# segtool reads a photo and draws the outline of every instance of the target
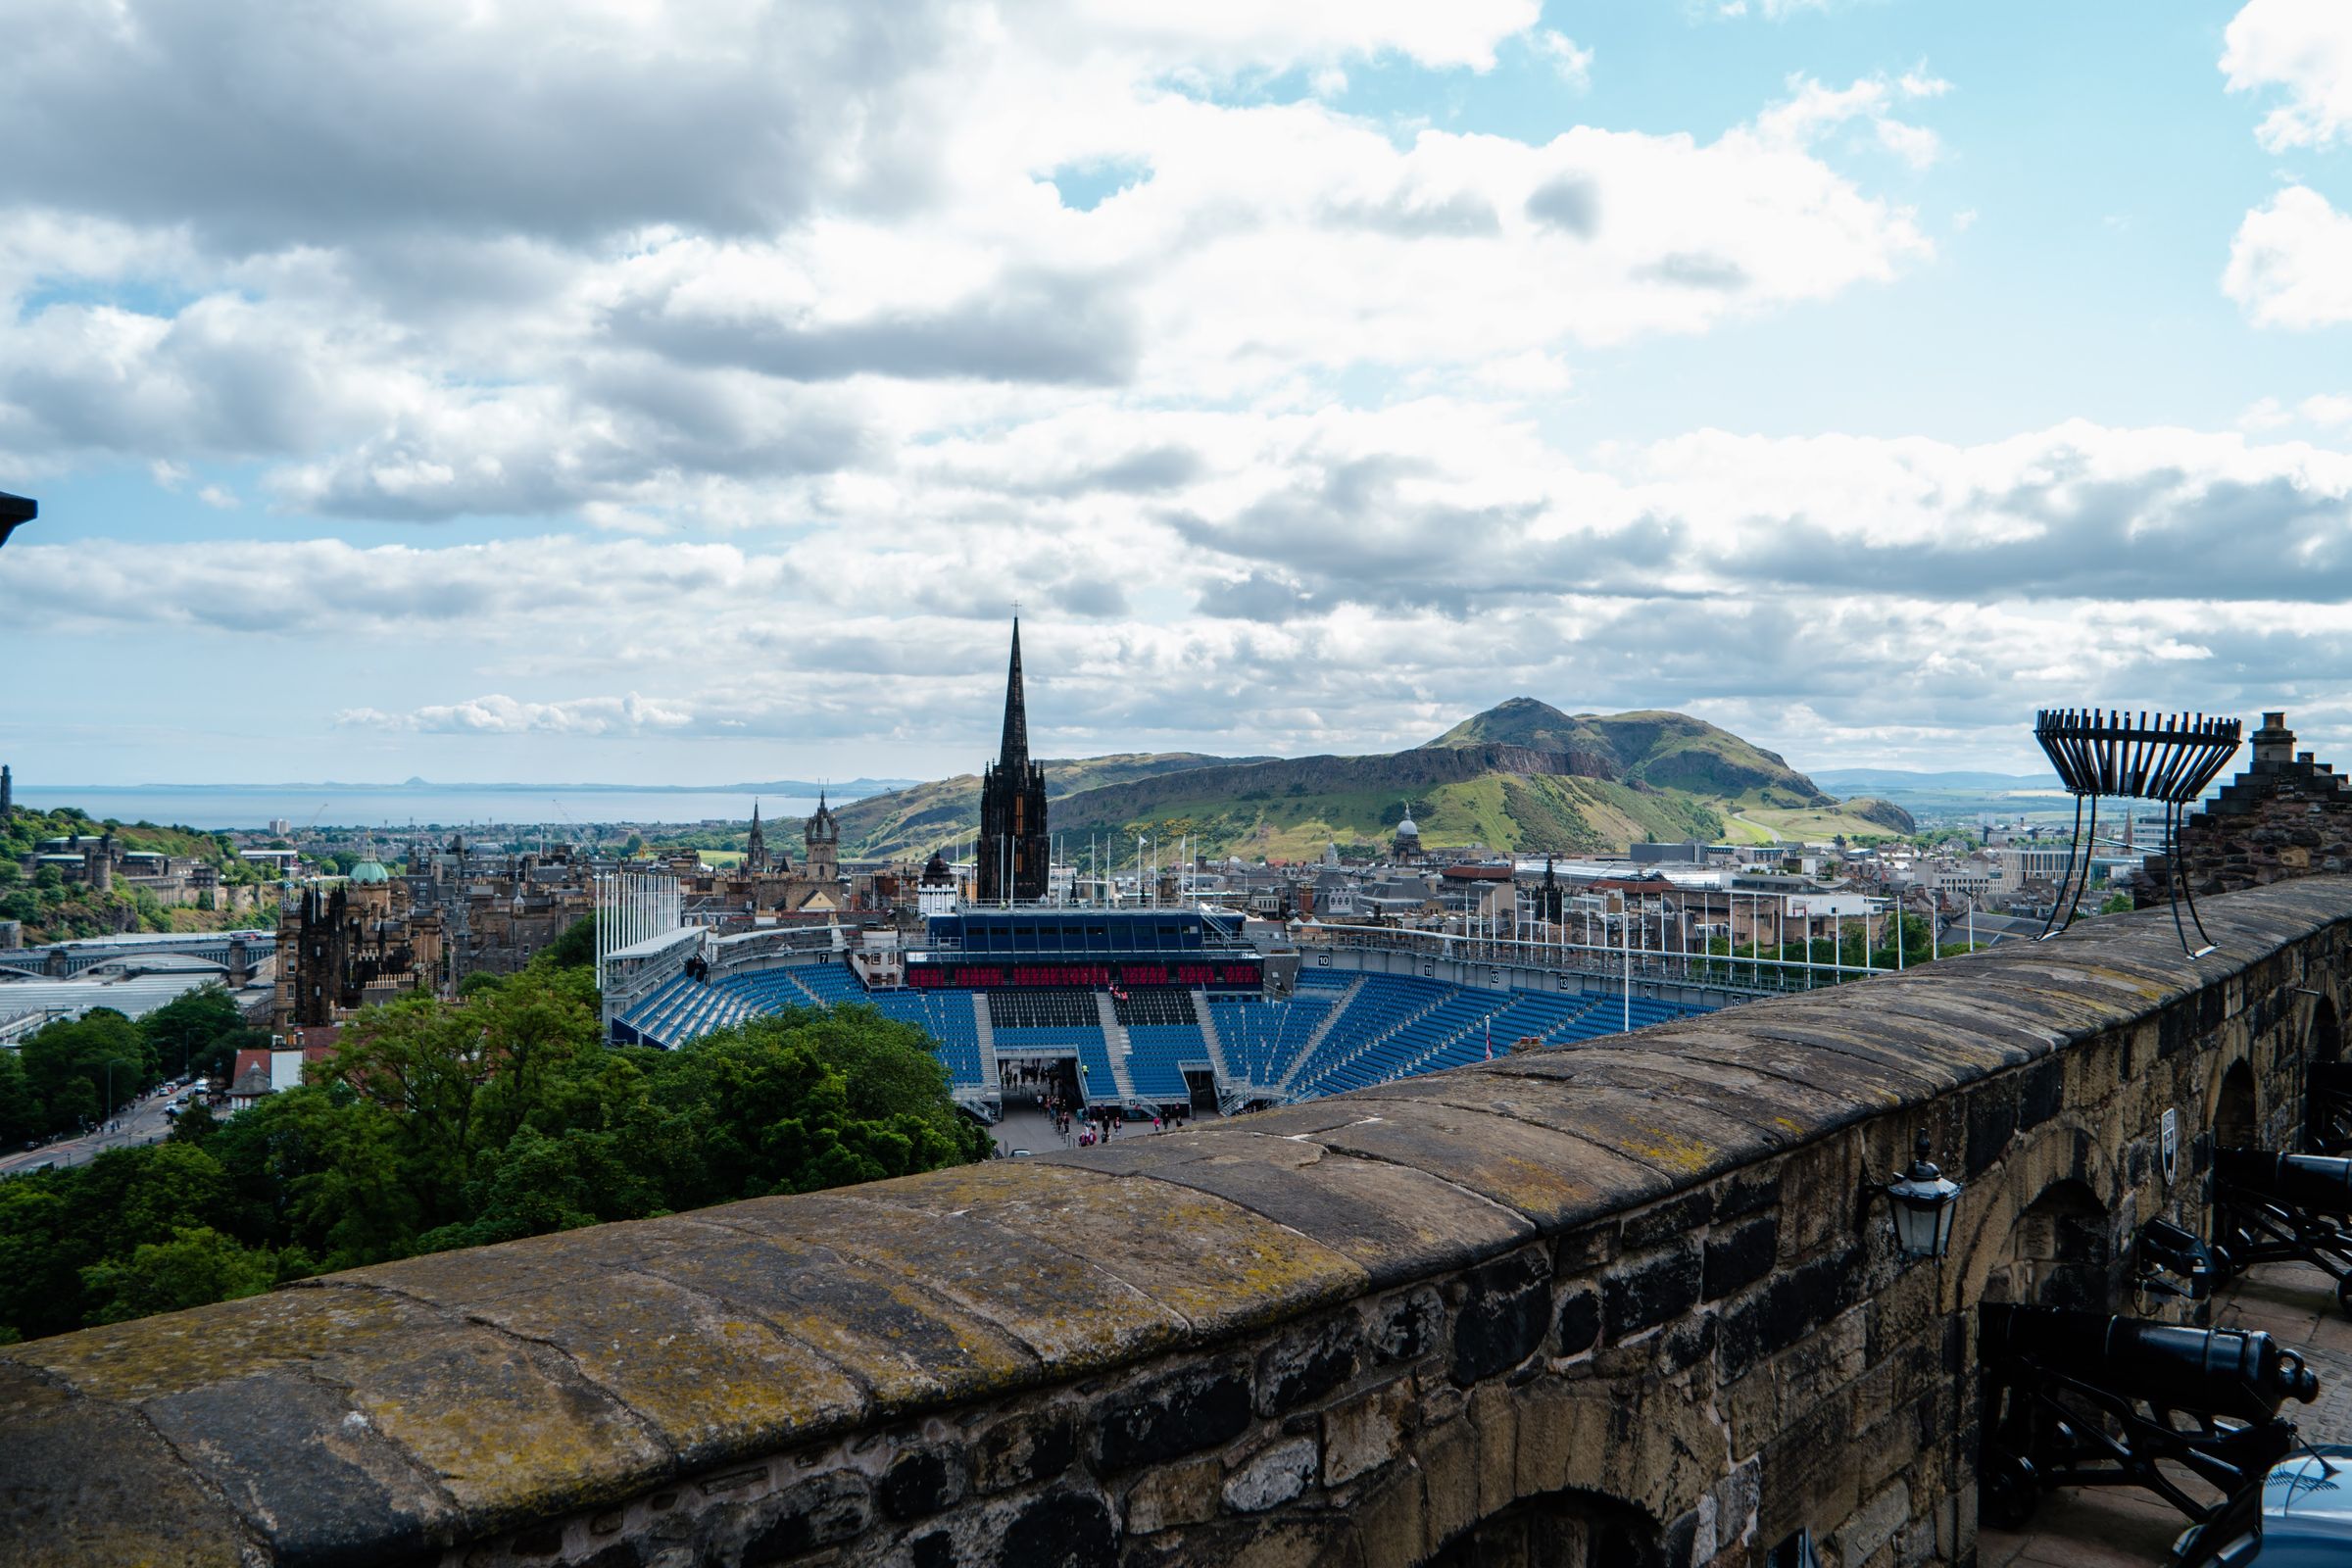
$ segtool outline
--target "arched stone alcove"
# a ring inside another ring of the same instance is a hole
[[[1563,1492],[1527,1499],[1460,1533],[1425,1561],[1425,1568],[1653,1568],[1668,1561],[1664,1532],[1642,1511],[1615,1500],[1588,1493]]]
[[[2006,1257],[1996,1259],[1986,1276],[1983,1301],[2060,1306],[2094,1311],[2110,1310],[2116,1243],[2110,1215],[2085,1181],[2070,1178],[2053,1183],[2021,1211],[2011,1232]]]

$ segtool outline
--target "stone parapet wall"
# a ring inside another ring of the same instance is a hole
[[[2161,914],[2120,916],[1929,968],[1096,1150],[588,1230],[330,1276],[256,1299],[79,1333],[0,1351],[0,1558],[33,1563],[443,1562],[454,1565],[1078,1564],[1751,1563],[1802,1529],[1831,1568],[1972,1560],[1977,1435],[1974,1308],[1984,1298],[2125,1302],[2130,1239],[2156,1214],[2203,1227],[2212,1124],[2227,1115],[2279,1143],[2295,1122],[2314,1006],[2344,1004],[2352,881],[2314,878],[2212,901],[2204,912],[2221,951],[2191,966]],[[1922,1129],[1964,1191],[1948,1260],[1896,1258],[1884,1199],[1866,1200]],[[2178,1113],[2177,1158],[2168,1174],[2157,1129]]]

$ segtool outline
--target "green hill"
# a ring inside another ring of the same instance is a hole
[[[1610,775],[1631,783],[1792,809],[1831,805],[1834,799],[1779,757],[1708,722],[1671,711],[1647,710],[1606,715],[1587,713],[1572,716],[1532,698],[1514,698],[1468,719],[1424,746],[1423,750],[1498,744],[1603,759]]]
[[[1839,804],[1778,756],[1700,719],[1666,711],[1573,715],[1524,697],[1481,712],[1421,747],[1389,755],[1233,760],[1190,754],[1137,754],[1045,764],[1054,832],[1068,857],[1092,835],[1125,843],[1141,832],[1168,844],[1187,836],[1200,852],[1294,859],[1313,858],[1326,846],[1386,845],[1408,801],[1425,845],[1481,844],[1506,852],[1585,854],[1621,850],[1633,842],[1688,839],[1865,838],[1909,830],[1899,808],[1873,801],[1867,813]],[[977,821],[979,779],[965,775],[854,803],[842,809],[844,846],[857,857],[915,858],[969,839]]]
[[[28,945],[135,930],[210,929],[229,925],[231,917],[190,907],[162,906],[150,893],[122,884],[104,893],[84,884],[66,881],[55,867],[24,870],[22,862],[50,838],[100,834],[112,830],[122,848],[207,859],[220,868],[224,883],[263,881],[263,872],[238,858],[226,838],[189,828],[93,818],[77,808],[39,809],[18,807],[0,826],[0,918],[23,921],[22,941]]]
[[[977,828],[981,780],[978,774],[963,774],[848,803],[837,809],[845,852],[865,858],[918,858],[971,837]],[[1265,759],[1231,759],[1193,753],[1118,754],[1086,760],[1042,760],[1049,799],[1057,801],[1078,792],[1154,777],[1165,773]]]

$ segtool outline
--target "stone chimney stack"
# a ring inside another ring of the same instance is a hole
[[[2255,763],[2287,763],[2293,761],[2295,734],[2285,726],[2284,711],[2265,711],[2263,726],[2251,735],[2252,757]]]

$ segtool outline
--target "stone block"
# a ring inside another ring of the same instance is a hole
[[[1453,1380],[1465,1386],[1513,1367],[1536,1352],[1551,1323],[1546,1258],[1539,1251],[1523,1251],[1471,1272],[1455,1318],[1452,1368]]]
[[[1435,1434],[1424,1434],[1416,1446],[1412,1463],[1422,1472],[1428,1536],[1433,1544],[1446,1541],[1471,1528],[1483,1515],[1480,1465],[1481,1449],[1478,1434],[1468,1421],[1456,1422]]]
[[[1364,1353],[1364,1335],[1355,1314],[1347,1313],[1301,1330],[1283,1334],[1257,1357],[1257,1408],[1261,1414],[1275,1415],[1319,1398],[1354,1377]]]
[[[761,1522],[746,1543],[741,1558],[746,1568],[757,1568],[854,1537],[864,1531],[871,1519],[871,1498],[866,1479],[857,1471],[841,1470],[824,1473],[785,1489],[759,1504]]]
[[[1251,1420],[1252,1391],[1250,1375],[1231,1365],[1204,1365],[1162,1376],[1104,1397],[1097,1408],[1094,1421],[1094,1454],[1098,1469],[1105,1474],[1172,1458],[1230,1441],[1244,1430]]]
[[[2056,1116],[2064,1104],[2064,1061],[2053,1056],[2032,1064],[2021,1071],[2019,1077],[2016,1123],[2017,1130],[2022,1133],[2041,1125]]]
[[[1910,1491],[1899,1479],[1875,1494],[1837,1530],[1835,1542],[1841,1561],[1862,1564],[1878,1554],[1911,1519]]]
[[[1078,1455],[1076,1423],[1068,1410],[1055,1409],[1003,1419],[985,1429],[972,1446],[974,1490],[988,1494],[1050,1479],[1065,1471]]]
[[[1633,1251],[1690,1235],[1706,1226],[1714,1215],[1716,1195],[1710,1187],[1697,1189],[1631,1213],[1622,1222],[1621,1241],[1624,1250]]]
[[[1409,1380],[1397,1379],[1323,1412],[1323,1485],[1339,1487],[1393,1460],[1401,1449],[1405,1418],[1413,1397]]]
[[[1781,1425],[1780,1382],[1770,1366],[1761,1366],[1720,1392],[1719,1400],[1727,1415],[1734,1457],[1744,1459],[1755,1454],[1779,1432]]]
[[[1866,1368],[1867,1307],[1855,1307],[1785,1350],[1776,1360],[1775,1369],[1782,1382],[1784,1411],[1795,1415],[1852,1384]]]
[[[1569,1290],[1561,1296],[1556,1316],[1556,1353],[1564,1357],[1578,1355],[1591,1348],[1598,1338],[1601,1324],[1600,1297],[1596,1290],[1588,1285],[1580,1285]]]
[[[1761,1449],[1760,1540],[1779,1541],[1796,1529],[1816,1520],[1842,1519],[1855,1508],[1859,1495],[1855,1451],[1845,1410],[1835,1403],[1822,1403],[1805,1412],[1792,1412]]]
[[[1618,1230],[1614,1224],[1599,1224],[1569,1233],[1555,1244],[1553,1264],[1555,1276],[1570,1276],[1596,1268],[1614,1259],[1620,1251]]]
[[[1778,1254],[1779,1221],[1774,1215],[1727,1228],[1719,1226],[1704,1242],[1702,1299],[1716,1301],[1766,1276],[1773,1267]]]
[[[1427,1532],[1423,1479],[1417,1468],[1402,1464],[1386,1472],[1351,1510],[1365,1568],[1417,1568],[1427,1556]]]
[[[885,1513],[896,1520],[912,1520],[933,1514],[960,1500],[969,1486],[970,1464],[961,1447],[926,1445],[902,1450],[889,1464],[875,1488],[875,1496]]]
[[[1702,1272],[1701,1251],[1695,1240],[1686,1242],[1622,1263],[1602,1278],[1602,1309],[1604,1332],[1611,1343],[1654,1326],[1690,1309],[1698,1301]]]
[[[1857,1179],[1850,1160],[1850,1140],[1835,1137],[1793,1152],[1784,1164],[1782,1173],[1781,1229],[1782,1261],[1791,1264],[1817,1250],[1850,1224]]]
[[[1727,1382],[1741,1377],[1759,1355],[1771,1354],[1796,1342],[1817,1325],[1852,1305],[1859,1296],[1862,1252],[1859,1243],[1848,1243],[1845,1248],[1777,1274],[1761,1287],[1723,1309],[1719,1348],[1719,1373]]]
[[[1414,1360],[1436,1348],[1443,1331],[1445,1307],[1436,1291],[1424,1288],[1393,1297],[1375,1306],[1370,1333],[1370,1345],[1376,1361],[1393,1364]]]
[[[1118,1559],[1116,1523],[1105,1500],[1096,1494],[1060,1489],[1031,1500],[1009,1519],[994,1561],[1003,1568],[1035,1568],[1049,1564],[1055,1568],[1113,1568]]]
[[[1204,1522],[1217,1515],[1227,1471],[1221,1457],[1212,1456],[1155,1466],[1143,1473],[1129,1490],[1125,1501],[1126,1530],[1133,1535],[1152,1535],[1176,1526]]]
[[[1782,1200],[1783,1184],[1780,1165],[1776,1163],[1734,1173],[1719,1185],[1715,1219],[1719,1223],[1777,1208]]]
[[[1263,1512],[1298,1497],[1315,1476],[1320,1456],[1315,1440],[1301,1437],[1278,1443],[1248,1459],[1227,1478],[1221,1492],[1226,1508],[1243,1513]]]

